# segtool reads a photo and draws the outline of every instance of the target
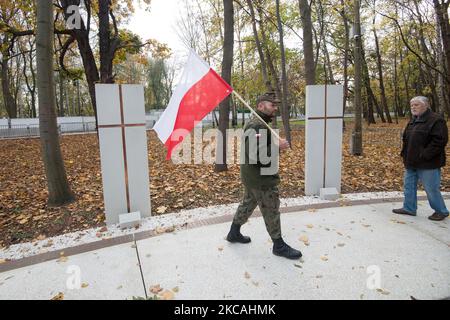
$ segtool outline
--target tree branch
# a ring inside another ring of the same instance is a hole
[[[124,43],[117,46],[116,51],[121,49],[128,48],[135,48],[137,49],[142,48],[146,46],[151,44],[151,42],[146,42],[144,43],[139,45],[127,43]]]
[[[375,10],[377,13],[393,21],[396,25],[400,33],[401,38],[403,42],[410,52],[414,54],[421,62],[431,69],[437,72],[442,75],[446,82],[450,83],[450,80],[446,74],[431,65],[419,54],[411,47],[405,38],[401,27],[397,19],[394,18],[384,14]]]
[[[72,34],[67,41],[64,44],[61,49],[62,50],[60,55],[59,58],[59,63],[61,67],[62,70],[68,74],[71,73],[67,69],[64,64],[64,61],[65,55],[71,44],[75,41],[75,38]]]

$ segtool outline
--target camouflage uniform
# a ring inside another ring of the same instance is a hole
[[[243,225],[252,214],[257,205],[258,205],[263,216],[267,230],[272,239],[277,239],[281,238],[281,233],[280,214],[279,209],[280,205],[278,185],[280,180],[278,173],[278,168],[276,173],[269,175],[261,174],[261,168],[268,167],[273,163],[262,164],[261,159],[261,152],[266,152],[270,158],[272,148],[270,131],[262,121],[255,116],[244,126],[244,133],[243,150],[241,150],[241,156],[243,160],[240,168],[242,181],[244,186],[244,197],[238,208],[233,220],[234,224]],[[259,141],[259,146],[255,161],[249,161],[252,159],[249,138],[246,134],[251,135],[255,133]],[[261,112],[256,111],[267,124],[271,121],[270,117]],[[263,128],[267,134],[259,135]],[[275,160],[278,161],[278,155]]]

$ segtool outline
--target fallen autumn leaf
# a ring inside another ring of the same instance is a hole
[[[60,292],[52,298],[50,299],[53,300],[64,300],[64,294],[61,292]]]

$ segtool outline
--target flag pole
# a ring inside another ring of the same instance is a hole
[[[246,102],[237,92],[233,90],[232,92],[255,116],[263,122],[276,138],[279,140],[281,139],[279,135],[270,127],[268,123],[261,118]]]

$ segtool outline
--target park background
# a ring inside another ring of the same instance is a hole
[[[409,100],[416,95],[426,95],[430,100],[432,109],[448,119],[450,112],[450,30],[448,18],[449,0],[363,0],[264,1],[196,0],[170,2],[165,12],[160,1],[84,1],[79,8],[82,24],[74,29],[69,22],[77,22],[74,9],[81,1],[54,1],[54,32],[48,35],[53,41],[52,70],[38,69],[36,55],[36,1],[0,1],[0,44],[1,66],[0,114],[2,138],[0,144],[0,247],[7,247],[16,243],[39,240],[64,233],[105,225],[98,140],[95,130],[95,83],[137,83],[145,85],[145,109],[149,115],[158,113],[167,105],[177,81],[189,48],[193,48],[253,106],[258,95],[264,92],[275,92],[280,102],[280,116],[275,124],[292,143],[293,149],[281,157],[280,171],[282,178],[280,189],[282,197],[304,196],[304,104],[305,86],[312,84],[340,84],[344,86],[343,112],[348,115],[345,122],[342,181],[342,192],[401,191],[403,168],[399,155],[402,129],[409,120]],[[175,165],[165,160],[165,149],[152,131],[148,131],[148,142],[152,215],[163,214],[190,208],[237,202],[241,195],[238,165]],[[44,166],[48,152],[42,151],[44,127],[39,116],[44,113],[53,117],[93,117],[94,122],[86,134],[52,135],[61,151],[64,171],[58,179],[67,180],[66,193],[70,197],[54,198],[49,193],[48,171],[57,169]],[[230,98],[221,103],[205,125],[222,130],[241,127],[248,114],[240,102]],[[38,72],[49,72],[54,80],[54,103],[40,108]],[[39,124],[27,125],[34,138],[7,138],[18,119],[37,118]],[[158,4],[158,20],[174,21],[170,26],[136,22],[139,17]],[[450,172],[447,166],[442,171],[442,191],[450,191]],[[139,34],[150,26],[164,37],[145,38]],[[166,34],[171,34],[170,45],[163,40]],[[355,141],[355,133],[363,138]]]

